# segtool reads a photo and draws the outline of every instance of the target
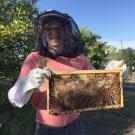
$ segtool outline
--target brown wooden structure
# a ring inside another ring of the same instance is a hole
[[[123,107],[123,92],[122,85],[123,87],[122,75],[122,71],[119,69],[115,70],[88,70],[68,71],[55,71],[52,75],[52,76],[48,81],[47,86],[48,84],[47,95],[47,108],[50,114],[51,113],[57,114],[68,113],[74,111],[87,111],[100,109],[119,108]]]

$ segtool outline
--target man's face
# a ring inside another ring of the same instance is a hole
[[[55,20],[51,20],[46,23],[45,24],[43,27],[43,33],[45,37],[48,44],[48,50],[53,53],[55,54],[57,53],[61,53],[62,49],[63,51],[64,38],[65,34],[65,30],[63,25],[61,21],[54,19]]]

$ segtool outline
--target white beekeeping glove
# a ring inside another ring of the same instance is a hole
[[[44,81],[45,77],[51,77],[51,73],[48,69],[44,68],[43,69],[39,68],[35,68],[37,69],[32,69],[27,76],[22,79],[24,80],[21,80],[20,84],[22,89],[24,93],[28,92],[28,91],[33,89],[38,88],[41,86]]]
[[[12,105],[19,107],[21,107],[27,103],[31,96],[34,91],[35,87],[37,89],[41,86],[44,81],[45,77],[51,77],[51,73],[48,69],[44,68],[43,69],[39,68],[34,68],[36,69],[32,69],[26,76],[22,77],[20,77],[14,86],[9,90],[8,95],[9,101],[10,101]]]
[[[123,63],[125,62],[123,60],[119,61],[115,60],[111,60],[110,63],[109,61],[105,67],[106,71],[108,69],[109,70],[110,69],[114,69],[121,68],[123,71],[123,76],[122,74],[123,79],[126,79],[128,75],[129,70],[128,69],[127,65]]]

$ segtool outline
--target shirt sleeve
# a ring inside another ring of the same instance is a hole
[[[23,95],[19,86],[18,87],[18,83],[17,83],[9,90],[8,94],[8,98],[10,102],[13,106],[21,108],[22,107],[28,102],[30,98],[34,91],[35,90],[32,90],[28,92],[24,95]]]
[[[21,71],[19,77],[22,77],[27,75],[31,69],[33,69],[37,67],[37,64],[38,58],[35,52],[33,52],[29,54],[26,58],[23,64],[22,63]]]
[[[25,79],[25,77],[29,72],[31,69],[36,68],[36,56],[35,58],[34,53],[32,53],[28,55],[23,64],[21,70],[19,77],[14,86],[9,90],[8,94],[8,98],[10,102],[13,106],[19,107],[23,107],[29,100],[34,91],[35,90],[32,90],[28,92],[25,95],[22,91],[21,87],[22,83],[21,85],[21,79],[22,81],[24,77]]]
[[[94,70],[95,69],[93,65],[91,64],[90,60],[85,57],[85,61],[84,68],[82,69],[87,70]]]

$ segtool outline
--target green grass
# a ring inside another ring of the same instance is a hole
[[[124,92],[124,101],[125,107],[121,109],[109,110],[101,110],[85,112],[81,113],[81,117],[86,129],[86,135],[131,135],[135,135],[135,134],[129,134],[134,130],[135,126],[135,92],[129,92]],[[0,89],[0,135],[34,135],[35,129],[35,111],[32,107],[30,102],[25,107],[21,108],[16,108],[11,105],[10,104],[7,98],[8,89],[12,86],[10,85],[6,84],[1,84]]]
[[[124,92],[124,108],[120,109],[106,110],[100,110],[88,112],[83,112],[82,115],[82,119],[85,125],[86,129],[86,134],[89,135],[135,135],[135,133],[131,134],[135,127],[135,92],[130,92]]]
[[[0,113],[0,121],[1,125],[0,130],[0,135],[32,135],[34,134],[35,122],[34,124],[35,119],[34,117],[35,113],[33,109],[32,109],[29,104],[29,106],[24,107],[23,109],[19,109],[11,107],[2,107],[4,108]]]
[[[0,135],[34,135],[35,127],[35,110],[32,108],[31,103],[28,103],[25,107],[21,108],[18,108],[14,107],[9,103],[7,95],[8,91],[11,86],[12,85],[5,84],[1,84],[0,87]]]

